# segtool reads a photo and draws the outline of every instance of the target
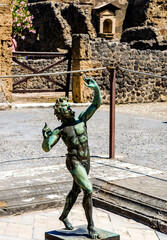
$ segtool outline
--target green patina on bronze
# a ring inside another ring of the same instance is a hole
[[[99,88],[96,82],[91,78],[84,78],[85,84],[88,87],[94,89],[94,98],[92,104],[76,118],[74,113],[71,108],[66,98],[61,98],[57,99],[54,108],[54,113],[57,117],[63,123],[58,127],[52,131],[48,127],[46,123],[43,129],[43,133],[44,139],[42,145],[43,150],[47,152],[58,142],[61,137],[67,147],[68,152],[66,160],[66,165],[68,169],[71,173],[73,177],[73,186],[71,190],[67,196],[65,205],[62,213],[59,219],[64,223],[67,229],[73,230],[73,227],[67,218],[68,215],[78,196],[82,189],[84,193],[83,202],[83,206],[88,223],[88,229],[90,237],[94,239],[98,237],[98,233],[95,231],[92,215],[92,186],[88,176],[90,168],[90,156],[88,142],[87,128],[86,123],[92,116],[96,110],[100,107],[101,103],[101,97]]]

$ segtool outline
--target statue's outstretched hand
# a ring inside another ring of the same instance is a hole
[[[50,136],[52,132],[50,128],[48,128],[47,124],[45,121],[45,125],[43,129],[42,130],[43,136],[45,137],[49,137]]]
[[[91,78],[87,78],[85,76],[83,80],[86,82],[84,83],[85,85],[86,86],[90,88],[94,88],[93,89],[97,88],[98,85],[97,85],[96,81]]]

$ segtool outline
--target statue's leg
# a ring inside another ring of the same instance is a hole
[[[97,239],[99,236],[94,227],[94,225],[92,213],[93,204],[92,203],[92,185],[88,177],[86,170],[81,164],[77,164],[76,168],[75,169],[73,177],[76,182],[83,190],[84,191],[83,206],[88,223],[88,228],[89,234],[92,239]]]
[[[76,200],[78,196],[81,191],[81,189],[78,184],[74,181],[73,184],[73,186],[71,190],[67,196],[66,198],[66,202],[62,213],[59,219],[62,221],[67,229],[72,230],[74,229],[71,223],[69,222],[67,217],[71,209],[76,201]]]

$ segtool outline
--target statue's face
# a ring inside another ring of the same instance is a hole
[[[54,115],[55,114],[57,116],[58,120],[64,121],[62,120],[64,119],[69,119],[74,117],[74,113],[71,108],[68,102],[64,101],[59,108],[59,112],[55,111]]]
[[[72,116],[72,110],[69,104],[67,103],[69,102],[64,102],[62,105],[61,112],[62,116],[66,118],[71,118]]]

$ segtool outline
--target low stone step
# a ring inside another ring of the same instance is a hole
[[[20,169],[12,170],[1,172],[0,177],[0,183],[1,181],[0,190],[0,216],[14,214],[19,214],[23,212],[30,211],[34,209],[45,209],[49,207],[58,207],[65,203],[65,198],[72,186],[72,179],[71,174],[67,171],[64,163],[58,162],[58,160],[55,160],[56,165],[26,168],[21,170]]]
[[[102,208],[124,216],[136,220],[149,226],[162,232],[167,233],[167,203],[166,199],[156,197],[148,193],[140,192],[140,189],[137,191],[132,188],[124,186],[118,185],[117,183],[109,182],[98,179],[94,179],[93,183],[94,189],[94,193],[93,200],[94,206]]]
[[[33,102],[40,103],[55,103],[55,99],[62,97],[65,97],[65,92],[41,92],[36,93],[12,93],[12,102],[15,103],[35,103]],[[69,101],[72,101],[72,93],[70,90],[69,95]]]
[[[63,182],[58,182],[50,184],[25,187],[19,188],[15,188],[1,191],[0,193],[2,197],[1,196],[1,200],[0,205],[1,203],[0,212],[0,216],[14,214],[19,214],[23,212],[31,211],[33,209],[43,209],[51,207],[58,207],[63,205],[65,201],[66,196],[71,188],[72,183],[70,182],[72,181],[67,181]]]

